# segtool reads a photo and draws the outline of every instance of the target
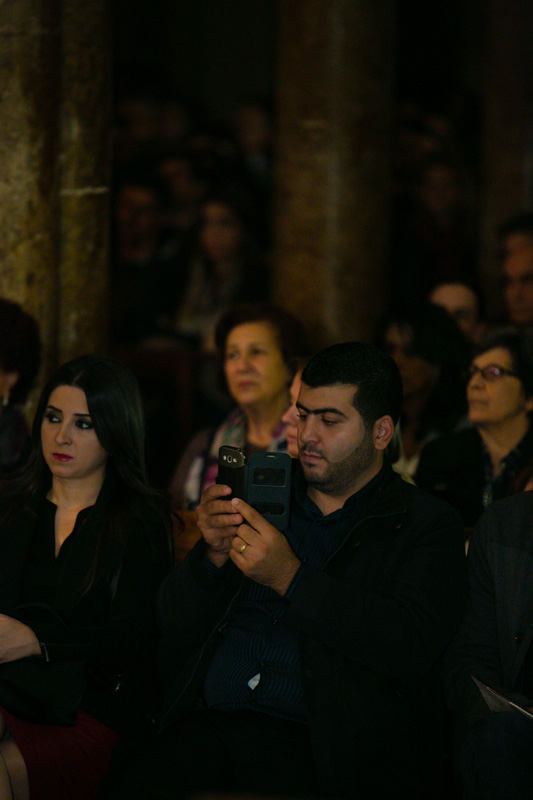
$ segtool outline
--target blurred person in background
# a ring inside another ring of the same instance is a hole
[[[116,194],[114,211],[115,217],[114,242],[111,278],[111,298],[113,312],[111,316],[111,338],[114,346],[137,345],[159,327],[161,320],[168,318],[182,288],[184,277],[179,270],[178,243],[170,230],[165,225],[164,212],[166,204],[165,184],[149,170],[141,169],[120,176]]]
[[[178,303],[171,325],[174,333],[194,346],[204,350],[213,350],[214,320],[232,304],[244,302],[267,302],[270,295],[270,277],[267,265],[254,244],[255,208],[252,199],[244,187],[232,185],[211,192],[201,206],[199,226],[189,261],[185,268],[188,279]]]
[[[422,452],[415,480],[419,486],[451,503],[461,512],[466,528],[474,526],[481,514],[493,501],[523,491],[532,475],[533,461],[533,430],[531,424],[533,409],[533,336],[529,333],[511,328],[491,330],[477,345],[468,371],[467,393],[469,428],[449,434],[429,443]]]
[[[445,432],[453,430],[464,421],[466,410],[463,375],[469,359],[468,345],[454,322],[443,308],[427,303],[414,307],[398,308],[389,313],[382,322],[378,334],[377,342],[395,361],[402,377],[404,394],[404,403],[400,421],[402,434],[403,454],[401,462],[395,465],[398,471],[412,477],[416,471],[421,452],[427,442]]]
[[[289,388],[293,375],[293,365],[296,358],[308,353],[305,332],[297,319],[281,309],[271,305],[237,305],[222,316],[217,325],[215,335],[217,357],[230,395],[236,407],[218,428],[200,431],[191,442],[180,460],[170,486],[174,506],[179,509],[190,510],[196,507],[204,490],[215,482],[218,471],[218,452],[221,445],[230,445],[243,448],[248,458],[255,451],[287,451],[286,429],[282,417],[289,403]]]
[[[444,308],[453,318],[466,339],[472,344],[478,341],[486,330],[486,324],[484,320],[484,305],[481,293],[471,282],[461,279],[438,282],[431,290],[428,297],[429,302]]]
[[[521,213],[504,222],[498,231],[501,253],[504,291],[504,297],[508,322],[518,327],[533,327],[533,213]]]
[[[2,298],[0,302],[0,471],[9,472],[23,465],[31,450],[27,424],[22,409],[38,373],[40,364],[41,347],[38,326],[34,319],[16,303]]]

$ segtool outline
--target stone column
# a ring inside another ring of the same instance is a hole
[[[392,107],[394,0],[280,0],[279,39],[277,171],[275,181],[275,243],[273,265],[276,300],[306,322],[317,346],[351,338],[370,338],[388,299],[387,248],[390,193],[390,142]]]
[[[107,322],[107,285],[110,153],[110,37],[107,0],[94,0],[89,7],[84,0],[0,0],[0,134],[0,294],[21,303],[39,322],[43,344],[43,375],[47,375],[60,363],[80,353],[104,349],[106,341]]]
[[[57,177],[58,111],[60,96],[59,54],[60,50],[60,4],[53,0],[0,0],[0,84],[2,88],[0,106],[0,294],[18,302],[39,321],[44,347],[44,372],[55,362],[58,297],[55,266],[57,262]]]
[[[63,3],[62,36],[63,41],[62,60],[61,145],[60,158],[60,202],[59,290],[60,294],[58,355],[60,363],[83,353],[104,350],[107,343],[108,318],[109,192],[111,165],[111,37],[106,0],[94,0],[88,5],[85,0],[71,0]]]
[[[533,3],[529,0],[489,0],[485,69],[483,176],[481,266],[481,278],[486,289],[489,313],[496,315],[504,311],[500,283],[500,268],[497,257],[497,243],[496,232],[499,225],[512,215],[523,210],[533,211]]]

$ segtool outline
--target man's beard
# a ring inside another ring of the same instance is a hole
[[[302,466],[308,485],[326,494],[342,494],[353,486],[361,475],[367,471],[373,464],[376,458],[376,452],[373,442],[372,432],[367,432],[359,445],[341,461],[333,464],[324,460],[325,465],[321,474],[315,474],[312,470],[308,471],[303,463]],[[323,453],[319,449],[312,446],[307,446],[302,450],[302,454],[306,452],[313,453],[323,457]]]

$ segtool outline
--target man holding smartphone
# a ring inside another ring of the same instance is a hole
[[[159,734],[131,774],[127,797],[143,797],[149,781],[151,797],[184,797],[196,792],[243,792],[283,796],[371,798],[439,798],[444,758],[442,705],[437,670],[443,653],[460,623],[466,591],[464,541],[460,516],[449,506],[406,483],[393,471],[385,456],[402,406],[401,378],[392,359],[372,345],[353,342],[333,346],[315,355],[305,367],[297,405],[299,462],[293,472],[289,526],[283,534],[240,498],[227,499],[231,488],[216,484],[205,491],[197,515],[203,539],[164,582],[159,600],[164,647],[162,655],[167,689]]]

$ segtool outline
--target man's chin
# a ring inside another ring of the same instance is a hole
[[[301,462],[302,469],[305,479],[309,484],[318,486],[323,484],[324,480],[324,469],[322,464],[316,463],[305,463]]]

